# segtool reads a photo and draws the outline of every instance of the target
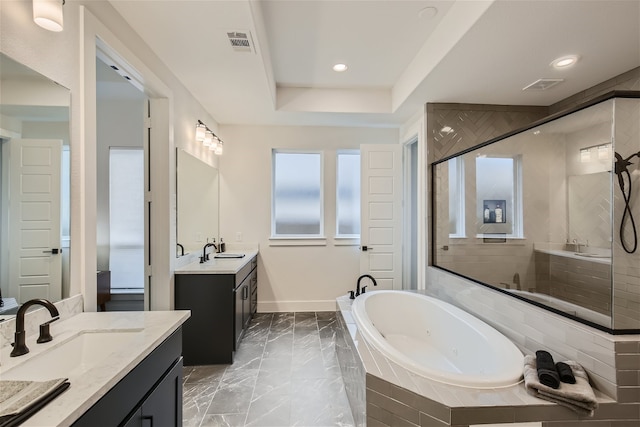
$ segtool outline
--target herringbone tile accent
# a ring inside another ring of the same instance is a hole
[[[543,107],[514,107],[520,111],[509,111],[504,108],[492,110],[483,105],[473,106],[465,105],[462,110],[458,104],[428,104],[427,121],[427,131],[430,138],[429,163],[445,158],[507,133],[525,126],[547,115],[547,109]],[[442,130],[447,126],[453,130],[447,133]]]

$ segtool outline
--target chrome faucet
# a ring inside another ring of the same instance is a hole
[[[213,246],[216,251],[217,251],[217,247],[215,243],[206,243],[203,248],[203,253],[201,258],[200,256],[200,263],[203,263],[209,260],[209,254],[206,253],[206,249],[209,247]]]
[[[17,313],[16,320],[16,327],[14,347],[10,355],[11,357],[15,357],[23,355],[29,352],[29,350],[25,343],[26,333],[25,334],[24,318],[27,310],[34,305],[40,305],[47,308],[52,318],[51,320],[40,325],[40,334],[37,343],[44,343],[52,340],[52,337],[49,331],[49,324],[59,319],[59,313],[56,307],[49,301],[45,299],[33,299],[22,304]]]
[[[184,246],[182,244],[178,243],[176,243],[178,249],[179,247],[180,249],[180,255],[178,256],[184,256]]]
[[[350,299],[354,299],[361,294],[365,294],[366,285],[361,287],[360,282],[365,278],[369,278],[372,282],[374,286],[377,286],[377,282],[376,282],[375,278],[368,274],[364,274],[359,277],[357,282],[357,286],[355,292],[354,291],[350,291]]]

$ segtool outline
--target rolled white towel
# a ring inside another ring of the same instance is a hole
[[[576,384],[561,383],[559,389],[554,389],[543,384],[539,380],[537,373],[536,360],[535,356],[527,355],[524,361],[524,374],[525,386],[528,393],[536,397],[563,405],[582,415],[593,416],[594,410],[599,406],[592,388],[589,383],[588,375],[581,365],[574,361],[565,361],[565,363],[571,367],[576,380]]]

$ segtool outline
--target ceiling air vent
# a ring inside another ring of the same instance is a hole
[[[253,52],[253,48],[251,40],[251,34],[248,32],[227,32],[227,35],[233,50],[239,52]]]
[[[556,79],[542,78],[544,79],[539,79],[532,83],[522,89],[524,91],[530,90],[531,91],[543,91],[548,89],[564,81],[564,79]]]

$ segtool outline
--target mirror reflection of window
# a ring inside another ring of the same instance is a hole
[[[478,234],[505,234],[509,237],[524,237],[520,227],[521,221],[521,203],[518,199],[522,185],[519,172],[521,160],[521,156],[501,157],[485,155],[479,155],[476,159],[476,219]]]
[[[449,208],[449,237],[466,237],[465,224],[465,189],[464,166],[463,157],[461,156],[451,159],[447,163],[448,168]]]

